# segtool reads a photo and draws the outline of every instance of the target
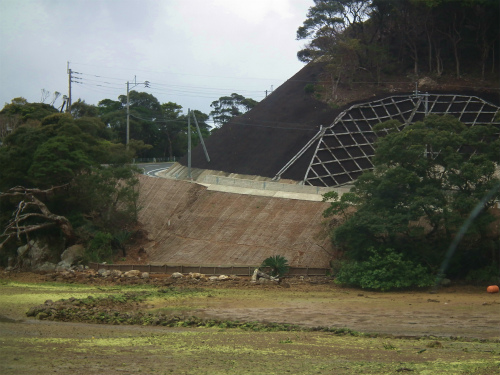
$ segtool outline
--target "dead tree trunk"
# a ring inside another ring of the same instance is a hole
[[[6,197],[19,197],[20,200],[12,215],[12,219],[8,223],[0,237],[5,239],[0,244],[0,250],[10,240],[14,238],[20,239],[22,235],[26,236],[30,233],[36,231],[49,227],[55,226],[59,227],[68,244],[73,244],[76,237],[75,233],[71,224],[66,217],[52,213],[45,204],[38,198],[35,195],[47,197],[53,194],[55,190],[66,186],[58,186],[47,190],[33,189],[28,189],[21,187],[16,187],[9,190],[5,193],[0,194],[0,199]],[[28,219],[40,219],[35,223],[28,223]]]

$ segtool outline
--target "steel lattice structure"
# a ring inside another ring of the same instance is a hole
[[[311,147],[315,147],[314,154],[306,172],[303,183],[308,185],[332,187],[350,184],[360,176],[363,171],[373,169],[373,165],[371,160],[375,153],[373,144],[377,137],[372,129],[375,124],[390,120],[399,120],[403,125],[400,130],[406,125],[422,120],[427,114],[452,115],[456,117],[463,123],[469,126],[492,124],[500,127],[500,122],[495,122],[495,118],[500,111],[500,107],[487,102],[480,98],[472,96],[441,94],[417,94],[408,96],[393,96],[378,100],[354,105],[339,115],[332,124],[320,130],[277,174],[274,179],[279,180],[284,172]]]

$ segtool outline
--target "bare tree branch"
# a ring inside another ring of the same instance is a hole
[[[7,192],[0,194],[0,198],[7,197],[22,197],[15,210],[12,215],[13,217],[9,222],[0,236],[0,238],[5,237],[4,241],[0,243],[0,250],[11,238],[18,238],[31,232],[46,228],[55,225],[59,227],[68,242],[73,242],[76,237],[72,225],[66,217],[54,214],[47,207],[35,194],[40,195],[46,198],[53,194],[56,189],[64,188],[68,185],[62,185],[45,190],[37,189],[29,189],[19,186],[12,188]],[[41,223],[25,224],[25,221],[32,218],[39,218],[46,221]],[[25,210],[33,207],[41,212],[25,212]]]

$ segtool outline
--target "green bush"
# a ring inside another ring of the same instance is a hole
[[[85,258],[84,256],[86,262],[98,262],[111,261],[113,254],[111,243],[114,237],[111,234],[103,232],[97,232],[93,239],[89,243],[85,252]]]
[[[316,89],[315,90],[315,85],[311,83],[307,84],[306,84],[304,88],[304,92],[307,94],[312,94],[314,93]]]
[[[336,279],[336,283],[377,290],[387,291],[386,290],[429,286],[433,284],[434,279],[426,268],[409,260],[404,260],[402,254],[397,253],[392,249],[388,249],[377,251],[373,248],[369,248],[367,253],[370,253],[369,259],[365,261],[349,261],[343,263]]]
[[[288,262],[286,258],[280,255],[276,255],[265,259],[261,265],[261,268],[269,267],[271,270],[271,275],[275,277],[281,277],[288,272],[289,268]]]
[[[498,264],[494,263],[482,268],[469,271],[466,278],[466,281],[472,283],[478,283],[482,284],[487,283],[498,283],[500,280],[500,273]]]

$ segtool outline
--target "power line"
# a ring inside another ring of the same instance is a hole
[[[100,65],[91,64],[79,63],[72,62],[72,64],[78,65],[82,65],[91,66],[108,69],[121,70],[126,70],[138,72],[143,72],[151,74],[151,73],[162,74],[174,75],[178,76],[199,77],[215,78],[224,79],[231,79],[254,80],[265,80],[274,81],[278,80],[280,81],[284,81],[281,77],[280,79],[276,78],[251,77],[224,76],[196,74],[173,72],[159,71],[143,69],[133,68],[124,68],[108,67]]]

